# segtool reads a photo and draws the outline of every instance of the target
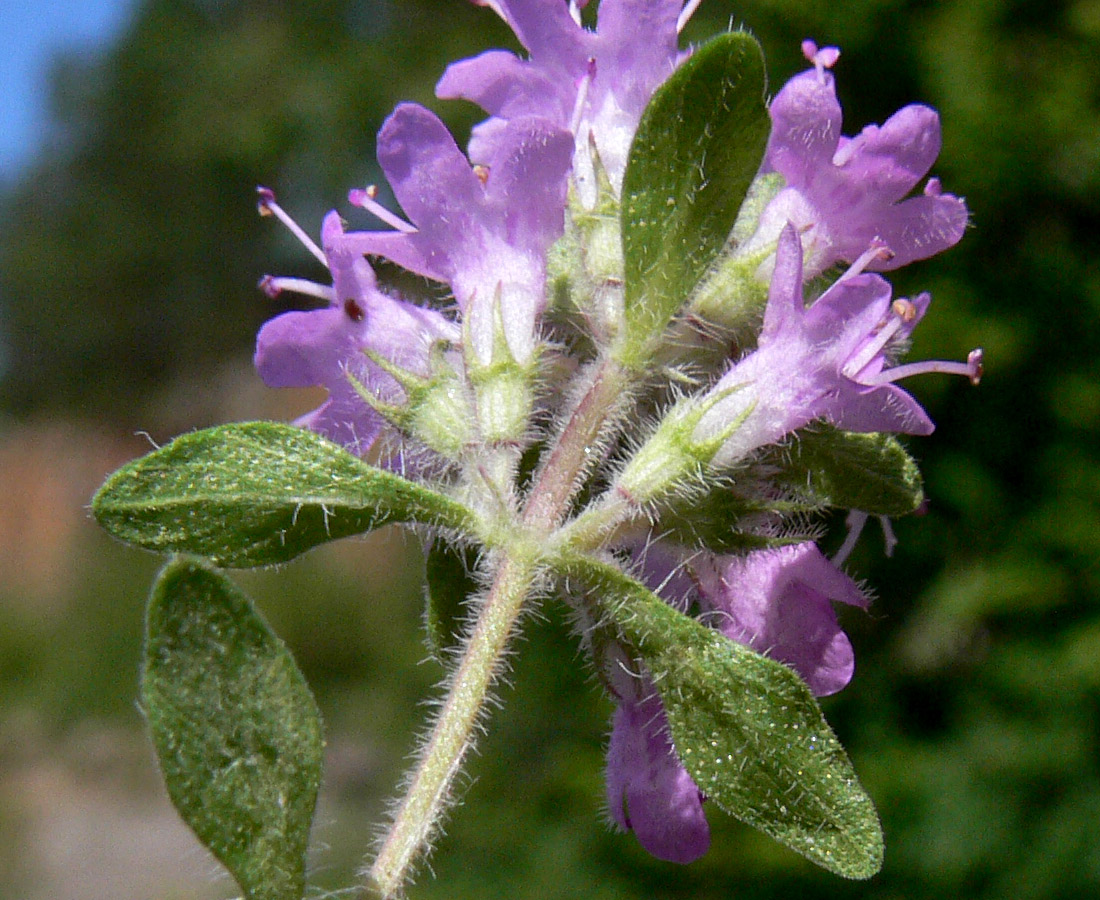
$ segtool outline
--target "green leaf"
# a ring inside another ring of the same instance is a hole
[[[474,515],[459,503],[397,475],[369,465],[333,443],[307,430],[284,424],[257,422],[226,425],[184,435],[162,448],[122,467],[109,478],[92,501],[94,518],[111,534],[135,545],[159,552],[196,554],[225,566],[249,567],[283,562],[321,543],[371,530],[390,522],[418,522],[468,530],[474,523]]]
[[[667,504],[656,506],[650,530],[661,535],[663,539],[691,547],[703,547],[714,553],[742,552],[797,543],[807,539],[805,529],[797,528],[797,520],[790,519],[781,536],[768,536],[737,528],[739,522],[750,521],[763,515],[782,514],[790,518],[815,508],[812,504],[750,497],[739,493],[739,485],[719,483],[711,486],[707,493],[672,498]]]
[[[917,464],[893,435],[881,433],[853,433],[825,426],[799,432],[799,439],[789,451],[789,459],[784,461],[781,478],[797,490],[815,498],[823,505],[863,511],[874,515],[901,516],[914,512],[924,501],[922,477]]]
[[[648,341],[661,333],[689,296],[727,241],[747,192],[761,163],[771,124],[764,104],[766,83],[762,52],[756,40],[744,32],[722,34],[700,47],[656,92],[642,116],[633,141],[623,182],[621,219],[624,260],[627,339],[624,364],[645,365]]]
[[[608,564],[577,556],[566,561],[569,574],[588,584],[603,613],[644,661],[664,704],[677,754],[700,789],[716,805],[834,873],[849,878],[868,879],[881,868],[883,852],[882,831],[874,806],[858,781],[848,757],[825,720],[809,688],[791,669],[751,650],[670,607],[641,584]]]
[[[425,559],[427,603],[425,619],[429,649],[436,659],[442,661],[447,651],[457,645],[464,618],[467,598],[476,591],[477,585],[471,574],[476,564],[476,556],[473,551],[460,549],[444,544],[434,544],[428,551]]]
[[[160,765],[173,804],[198,837],[229,870],[250,900],[300,900],[304,890],[305,854],[320,781],[323,741],[319,711],[288,650],[253,609],[249,600],[221,574],[192,559],[169,561],[154,585],[147,613],[142,699]]]

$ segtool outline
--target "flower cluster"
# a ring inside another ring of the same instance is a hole
[[[939,152],[940,127],[934,110],[912,105],[852,138],[843,137],[832,71],[839,51],[804,43],[810,68],[787,83],[770,103],[771,131],[756,182],[769,196],[723,253],[748,262],[766,297],[753,339],[669,372],[613,369],[623,323],[586,331],[586,323],[623,317],[622,270],[605,280],[615,302],[590,310],[591,254],[558,252],[586,240],[581,223],[599,201],[619,204],[635,131],[653,94],[690,56],[677,37],[698,3],[679,0],[603,0],[591,31],[579,3],[562,0],[481,0],[510,25],[528,56],[495,50],[450,65],[437,85],[439,97],[472,100],[488,113],[463,152],[434,113],[410,103],[398,106],[378,134],[378,162],[407,220],[380,206],[373,188],[352,191],[348,200],[389,227],[348,231],[336,211],[325,216],[318,248],[263,190],[260,207],[283,218],[331,272],[332,286],[267,276],[266,291],[294,290],[327,302],[320,310],[286,313],[263,326],[254,361],[269,386],[323,386],[329,399],[299,422],[359,454],[380,459],[496,517],[501,530],[524,530],[552,545],[552,534],[596,534],[572,548],[616,560],[654,592],[728,638],[792,667],[818,697],[841,690],[853,676],[854,654],[832,604],[867,607],[867,594],[816,546],[806,515],[826,505],[778,475],[806,430],[923,435],[934,427],[919,403],[896,382],[929,370],[981,377],[980,350],[963,363],[896,364],[912,331],[929,309],[929,295],[897,299],[881,273],[948,249],[961,239],[969,219],[965,204],[932,178],[912,197]],[[710,844],[702,793],[681,762],[651,678],[630,645],[590,641],[593,661],[617,701],[606,766],[610,816],[659,858],[689,863]],[[447,287],[454,303],[439,309],[407,302],[377,280],[368,258],[380,257]],[[557,501],[545,474],[590,411],[616,371],[615,397],[583,443],[585,459]],[[743,538],[742,546],[711,539],[701,520],[715,507],[741,512],[717,530]],[[819,278],[840,262],[850,266],[822,292]],[[595,500],[575,500],[586,478]],[[601,527],[579,528],[586,513]],[[532,475],[529,449],[541,457]]]

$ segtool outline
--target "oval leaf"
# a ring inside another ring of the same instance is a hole
[[[633,141],[623,182],[621,220],[624,259],[627,339],[626,364],[644,364],[647,343],[662,331],[689,296],[728,239],[744,199],[762,160],[771,125],[764,102],[766,83],[761,46],[746,32],[722,34],[701,47],[659,88],[645,110]]]
[[[880,433],[853,433],[823,425],[799,432],[799,439],[788,452],[781,477],[796,490],[817,499],[821,504],[844,509],[856,509],[873,515],[900,516],[912,513],[924,502],[923,484],[919,467],[894,435]]]
[[[701,791],[719,807],[831,871],[847,878],[866,879],[882,868],[883,840],[877,813],[808,687],[791,669],[726,638],[723,634],[673,609],[644,586],[611,566],[584,557],[568,561],[569,571],[593,588],[601,610],[645,662],[664,704],[677,754]]]
[[[251,900],[300,900],[304,890],[305,855],[320,780],[323,744],[320,716],[310,691],[287,649],[252,608],[250,601],[220,574],[191,559],[169,562],[153,587],[147,614],[142,700],[171,801],[192,830],[231,873]]]
[[[221,426],[185,435],[158,450],[122,467],[109,478],[92,501],[93,516],[108,532],[129,543],[158,552],[196,554],[233,568],[281,563],[321,543],[371,530],[389,522],[420,522],[461,529],[471,526],[474,514],[451,499],[390,472],[370,465],[309,430],[266,421]]]

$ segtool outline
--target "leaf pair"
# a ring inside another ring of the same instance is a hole
[[[250,900],[299,900],[304,890],[305,855],[320,778],[323,743],[320,713],[289,652],[253,608],[249,600],[222,575],[199,560],[184,558],[168,563],[153,587],[147,613],[142,699],[160,764],[173,804],[198,837],[232,873]],[[313,433],[290,426],[263,422],[223,426],[190,434],[118,470],[97,493],[92,506],[95,517],[112,535],[154,551],[200,555],[227,566],[256,566],[283,562],[321,543],[376,528],[389,522],[417,522],[455,529],[467,528],[473,516],[466,508],[429,489],[369,465]]]

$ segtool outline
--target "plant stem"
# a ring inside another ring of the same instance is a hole
[[[536,568],[533,562],[504,558],[460,663],[450,682],[450,689],[393,824],[378,855],[368,873],[369,881],[384,899],[398,895],[418,854],[428,842],[447,805],[451,783],[472,743],[479,716],[515,622],[534,581]]]
[[[556,443],[549,452],[545,463],[538,473],[524,515],[526,525],[549,531],[561,523],[586,471],[596,464],[602,451],[602,437],[615,411],[623,407],[630,394],[630,378],[613,359],[606,357],[594,368],[587,390],[572,411]]]
[[[371,886],[386,900],[399,894],[417,857],[429,841],[447,806],[451,784],[472,744],[481,712],[519,614],[540,573],[540,549],[547,535],[560,525],[586,471],[596,462],[605,428],[628,396],[629,378],[617,364],[606,358],[594,367],[586,389],[566,422],[536,478],[522,520],[506,531],[514,538],[501,551],[493,583],[449,685],[448,693],[382,848],[367,874]]]

